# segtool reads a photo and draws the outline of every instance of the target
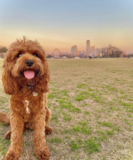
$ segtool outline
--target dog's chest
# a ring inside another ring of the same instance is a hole
[[[31,116],[30,102],[29,100],[23,100],[24,108],[23,107],[24,111],[23,117],[25,122],[28,122]]]
[[[26,111],[27,114],[31,114],[30,113],[29,105],[31,103],[27,100],[25,100],[24,103],[24,107]]]
[[[26,96],[28,97],[24,97],[22,101],[23,103],[23,113],[24,121],[27,122],[28,122],[34,113],[36,112],[37,108],[39,108],[40,103],[39,100],[40,99],[39,96],[28,96],[30,97]]]
[[[25,112],[27,113],[25,114],[31,114],[31,110],[33,109],[32,106],[34,105],[35,107],[35,102],[38,101],[39,95],[38,97],[38,92],[34,91],[30,92],[32,91],[28,92],[29,91],[28,89],[27,94],[22,94],[23,96],[22,102],[23,102]],[[25,91],[24,88],[23,91]]]

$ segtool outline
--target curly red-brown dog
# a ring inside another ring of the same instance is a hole
[[[44,51],[37,41],[26,40],[24,37],[23,40],[17,40],[16,42],[12,43],[8,50],[7,54],[4,61],[2,78],[4,89],[7,94],[11,95],[10,102],[10,115],[5,114],[0,111],[0,121],[4,122],[11,125],[11,130],[6,133],[5,137],[9,139],[11,136],[11,144],[8,151],[5,156],[5,160],[16,160],[20,157],[23,143],[22,136],[24,130],[29,129],[33,129],[34,133],[33,137],[34,149],[36,155],[39,160],[48,160],[50,155],[49,149],[46,144],[45,135],[52,133],[53,129],[47,126],[50,120],[51,116],[51,111],[47,107],[47,97],[49,77],[50,76],[47,62]]]

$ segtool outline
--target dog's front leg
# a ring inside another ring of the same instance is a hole
[[[24,125],[22,117],[17,113],[16,112],[12,112],[10,116],[11,130],[12,135],[11,136],[11,144],[7,153],[6,152],[5,160],[17,160],[21,154],[21,151],[23,143],[22,136]]]
[[[34,134],[33,138],[34,148],[35,146],[34,150],[38,159],[41,160],[49,160],[49,156],[50,156],[49,150],[46,144],[45,135],[45,114],[43,109],[39,111],[38,110],[38,114],[37,112],[34,118]]]

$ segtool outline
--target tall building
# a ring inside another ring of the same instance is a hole
[[[77,55],[76,55],[78,58],[80,51],[77,50]]]
[[[96,48],[96,55],[99,56],[100,54],[100,49],[98,48]]]
[[[70,54],[67,52],[65,52],[64,55],[67,56]]]
[[[96,55],[95,46],[91,46],[90,49],[92,56],[93,57],[97,56]]]
[[[71,55],[76,57],[78,53],[77,54],[78,50],[77,52],[77,46],[75,45],[76,46],[72,46],[71,49]]]
[[[86,43],[86,55],[89,56],[90,50],[90,40],[87,40]]]

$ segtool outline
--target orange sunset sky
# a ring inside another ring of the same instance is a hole
[[[55,48],[59,48],[61,52],[70,52],[70,48],[74,45],[77,45],[79,51],[86,50],[86,40],[90,40],[92,47],[94,44],[96,48],[106,47],[110,44],[128,52],[129,53],[133,52],[133,1],[131,0],[122,1],[122,0],[84,0],[49,0],[18,0],[12,0],[8,1],[2,0],[0,2],[0,46],[5,46],[7,47],[18,38],[25,36],[29,39],[38,40],[45,50],[48,53],[52,52]]]

